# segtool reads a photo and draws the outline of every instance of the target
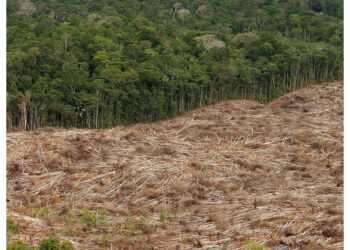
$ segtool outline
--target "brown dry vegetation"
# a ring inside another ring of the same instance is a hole
[[[43,129],[30,133],[8,133],[7,138],[7,178],[8,216],[19,224],[20,233],[12,236],[11,240],[19,239],[28,243],[37,243],[45,236],[55,236],[71,240],[78,249],[239,249],[247,239],[263,244],[268,249],[343,249],[343,84],[338,82],[315,86],[290,93],[267,105],[245,100],[228,101],[193,111],[185,115],[168,121],[102,130],[81,130]]]

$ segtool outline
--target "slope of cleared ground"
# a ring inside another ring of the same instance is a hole
[[[102,130],[74,130],[44,129],[29,133],[8,133],[7,138],[7,197],[8,217],[19,224],[20,232],[11,236],[11,242],[18,239],[34,245],[47,235],[71,240],[78,249],[239,249],[249,240],[263,245],[268,249],[343,249],[343,83],[336,82],[311,87],[288,94],[267,105],[245,100],[228,101],[193,111],[185,115],[168,121]]]

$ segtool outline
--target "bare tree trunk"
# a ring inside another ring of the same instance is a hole
[[[68,48],[68,37],[66,34],[64,38],[65,39],[64,42],[64,51],[66,52]]]
[[[98,105],[96,107],[96,112],[95,123],[95,127],[98,128],[98,116],[99,112]]]
[[[7,118],[7,129],[8,131],[12,131],[13,129],[12,117],[12,113],[11,110],[9,111],[7,111],[7,116],[6,114]]]
[[[200,107],[202,107],[202,103],[203,93],[203,84],[201,85],[200,98]]]
[[[96,112],[95,123],[96,130],[98,127],[98,120],[99,110],[99,106],[97,102],[96,108]],[[98,101],[99,99],[99,91],[96,92],[97,100]]]
[[[27,113],[26,102],[24,102],[23,105],[23,115],[24,129],[26,132],[27,128]]]

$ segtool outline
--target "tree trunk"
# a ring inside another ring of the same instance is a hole
[[[203,84],[201,85],[200,98],[200,107],[202,107],[202,103],[203,93]]]

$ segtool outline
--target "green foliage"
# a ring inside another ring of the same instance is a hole
[[[325,144],[326,143],[322,140],[315,140],[311,142],[311,147],[314,149],[318,149],[318,150],[322,149],[322,148]]]
[[[49,237],[49,238],[42,240],[42,241],[38,247],[30,246],[23,243],[19,241],[11,243],[7,243],[7,249],[10,250],[74,250],[73,244],[68,241],[66,241],[60,242],[57,238]]]
[[[6,226],[6,235],[7,241],[10,241],[13,235],[18,234],[20,232],[18,224],[13,220],[8,218],[7,217]]]
[[[39,207],[34,207],[31,213],[31,216],[37,218],[44,218],[48,216],[51,212],[51,209],[48,207],[44,207],[46,206],[42,207],[41,206]]]
[[[152,250],[156,248],[152,245],[147,243],[143,246],[143,250]]]
[[[39,247],[39,250],[74,250],[74,249],[73,245],[69,242],[68,241],[64,241],[61,243],[58,239],[51,237],[48,238],[42,241]]]
[[[170,218],[167,212],[162,210],[161,212],[160,210],[159,219],[161,226],[163,229],[166,228],[166,222],[170,220]]]
[[[142,216],[139,218],[135,218],[127,217],[123,219],[123,220],[120,224],[120,228],[124,233],[129,234],[134,234],[139,230],[145,230],[151,226],[149,225],[146,217]]]
[[[160,222],[163,223],[165,222],[167,218],[167,214],[163,211],[161,211],[159,217]]]
[[[264,249],[263,245],[258,244],[252,241],[246,241],[243,247],[243,250],[264,250]]]
[[[19,233],[19,229],[18,225],[14,220],[7,218],[7,222],[6,227],[7,233],[13,235],[11,234],[15,234]]]
[[[105,248],[110,246],[111,245],[111,241],[112,239],[111,235],[103,235],[101,239],[100,240],[99,239],[97,243],[100,247],[104,247]]]
[[[138,224],[136,221],[131,218],[126,218],[121,225],[121,229],[131,233],[133,233],[137,230],[139,229]]]
[[[83,209],[80,214],[81,217],[85,224],[90,227],[96,227],[101,224],[105,220],[106,214],[107,213],[103,210],[96,211],[92,211],[85,209]]]
[[[26,1],[8,0],[7,5],[7,101],[8,127],[30,130],[44,126],[95,128],[110,127],[119,124],[154,121],[176,115],[202,105],[233,98],[247,98],[267,101],[291,90],[313,83],[334,80],[341,76],[343,64],[343,0],[304,0],[262,1],[258,0],[244,1],[239,0],[181,1],[175,3],[171,0],[157,1],[92,1],[30,0]]]
[[[7,245],[6,249],[9,250],[38,250],[38,249],[32,246],[29,246],[19,241],[11,243],[7,243]]]

